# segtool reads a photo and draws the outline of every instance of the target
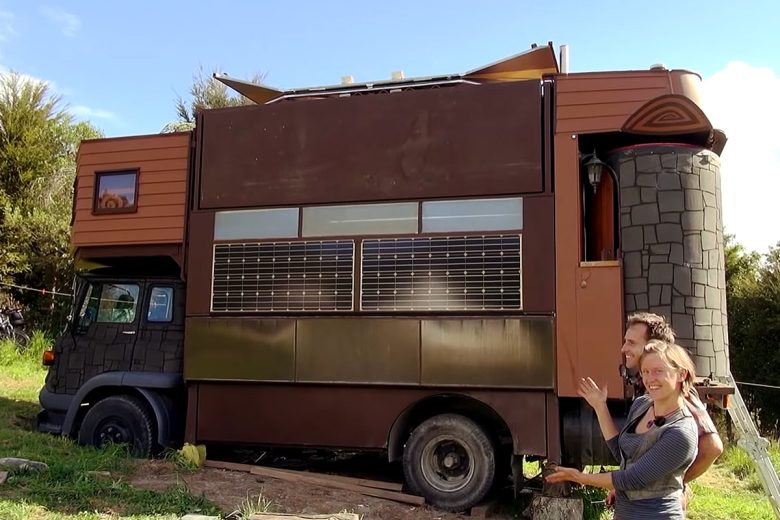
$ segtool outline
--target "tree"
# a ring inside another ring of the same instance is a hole
[[[254,102],[242,96],[232,94],[226,85],[214,79],[212,74],[206,74],[201,65],[193,76],[193,83],[190,88],[189,93],[191,98],[189,101],[177,95],[175,107],[177,116],[177,120],[163,127],[162,133],[190,130],[194,127],[198,112],[207,109],[222,108],[255,104]],[[251,82],[260,83],[263,79],[265,74],[257,73],[252,77]],[[215,68],[213,72],[218,72]]]
[[[737,381],[775,386],[780,386],[780,314],[780,244],[772,249],[763,257],[754,252],[748,252],[730,236],[726,238],[725,250],[730,359],[732,372]],[[776,437],[780,432],[780,412],[776,405],[780,390],[744,385],[740,387],[746,403],[756,419],[763,433]]]
[[[62,107],[60,98],[52,94],[47,84],[12,72],[0,75],[0,206],[3,210],[0,220],[0,280],[18,285],[59,290],[69,286],[73,276],[73,264],[70,252],[70,225],[76,152],[82,139],[101,137],[101,133],[88,122],[74,123],[71,115]],[[55,327],[61,306],[35,293],[11,291],[2,296],[25,304],[32,322],[43,328]]]

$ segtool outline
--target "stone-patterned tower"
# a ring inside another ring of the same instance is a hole
[[[610,153],[608,160],[618,175],[620,190],[621,247],[624,259],[624,285],[625,309],[627,313],[648,310],[665,316],[672,324],[680,345],[688,348],[694,358],[698,376],[726,376],[729,372],[723,232],[721,209],[720,159],[716,154],[700,147],[672,144],[645,144],[618,149]]]

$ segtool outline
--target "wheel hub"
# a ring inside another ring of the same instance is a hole
[[[474,473],[473,460],[473,455],[470,448],[458,439],[447,436],[441,436],[431,440],[424,446],[422,457],[422,473],[427,482],[433,487],[441,491],[450,492],[457,491],[468,485]]]
[[[102,425],[102,427],[98,429],[97,434],[98,440],[97,445],[103,447],[109,444],[122,444],[129,443],[132,438],[128,426],[116,421],[111,421]]]

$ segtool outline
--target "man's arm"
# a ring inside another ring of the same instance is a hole
[[[691,466],[689,467],[684,476],[684,482],[687,483],[697,478],[707,471],[712,464],[723,453],[723,445],[718,433],[708,433],[700,436],[698,442],[698,453]]]

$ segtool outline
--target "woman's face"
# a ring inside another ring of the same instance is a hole
[[[654,401],[666,398],[672,395],[679,395],[682,379],[682,371],[667,364],[659,354],[655,353],[647,354],[642,360],[641,367],[641,374],[644,385],[649,395]]]

